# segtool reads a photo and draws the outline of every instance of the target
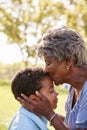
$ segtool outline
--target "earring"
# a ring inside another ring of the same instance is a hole
[[[69,70],[69,68],[70,67],[66,66],[66,69]]]

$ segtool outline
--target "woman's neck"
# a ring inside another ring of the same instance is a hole
[[[69,80],[69,84],[70,84],[77,90],[78,94],[79,94],[79,93],[82,89],[84,84],[87,80],[87,71],[86,73],[87,69],[85,71],[81,68],[77,67],[79,68],[74,68],[72,72]]]
[[[77,89],[75,89],[73,98],[72,107],[73,108],[78,99],[80,95],[80,90],[78,93]]]

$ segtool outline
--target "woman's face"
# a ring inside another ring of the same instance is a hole
[[[46,66],[45,67],[46,71],[48,71],[51,77],[55,84],[56,85],[62,84],[67,82],[67,77],[69,74],[69,72],[66,68],[66,61],[64,61],[60,63],[57,63],[59,62],[55,59],[51,57],[46,57],[44,58]]]

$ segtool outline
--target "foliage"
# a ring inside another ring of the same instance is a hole
[[[16,72],[20,70],[25,68],[25,64],[22,62],[18,62],[20,63],[6,64],[0,63],[0,82],[1,80],[0,85],[3,85],[3,83],[6,84],[8,84],[8,80],[11,80],[13,76],[14,76]],[[36,64],[30,63],[29,62],[27,67],[42,67],[45,65],[41,63],[42,64],[38,63]],[[5,81],[6,82],[3,82],[3,78]]]
[[[9,64],[4,64],[0,63],[0,81],[4,79],[5,79],[5,80],[4,84],[8,84],[8,79],[11,80],[14,75],[19,69],[23,69],[24,67],[23,63],[19,63]],[[4,83],[2,82],[4,81],[0,82],[1,83]],[[0,84],[1,85],[3,84]]]
[[[27,67],[27,62],[31,56],[34,57],[36,56],[37,50],[36,52],[37,44],[40,42],[42,35],[47,29],[48,28],[54,25],[56,25],[61,18],[62,16],[61,14],[65,15],[64,14],[64,10],[65,8],[63,3],[61,2],[54,2],[51,0],[30,0],[8,0],[11,2],[8,2],[4,0],[1,1],[3,2],[0,2],[0,31],[6,34],[10,43],[12,44],[15,43],[19,46],[21,53],[23,57],[23,60],[25,63]],[[35,43],[34,46],[31,38],[33,38]],[[33,44],[32,45],[32,46],[29,45]]]
[[[67,0],[66,2],[62,1],[46,0],[9,0],[9,2],[5,0],[2,0],[0,3],[0,32],[2,32],[7,35],[9,43],[14,44],[14,43],[17,44],[20,49],[21,54],[23,57],[23,61],[25,64],[25,66],[28,66],[28,63],[30,59],[30,57],[34,57],[37,58],[37,47],[41,40],[41,38],[45,31],[50,27],[56,25],[60,25],[61,23],[68,26],[73,28],[81,32],[84,37],[85,41],[87,41],[87,16],[86,18],[87,10],[87,0],[81,1],[83,0],[77,0],[79,1],[73,0]]]
[[[86,18],[87,12],[87,0],[81,1],[83,0],[77,0],[79,1],[73,0],[69,0],[69,5],[65,8],[67,8],[66,13],[66,19],[67,23],[66,24],[71,27],[72,27],[77,30],[81,33],[82,33],[82,34],[84,37],[87,44],[87,37],[86,39],[87,35],[87,16]]]

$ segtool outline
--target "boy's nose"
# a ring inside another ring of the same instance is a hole
[[[55,92],[58,97],[59,94],[56,90]]]
[[[59,94],[58,91],[57,93],[56,91],[58,97]]]

